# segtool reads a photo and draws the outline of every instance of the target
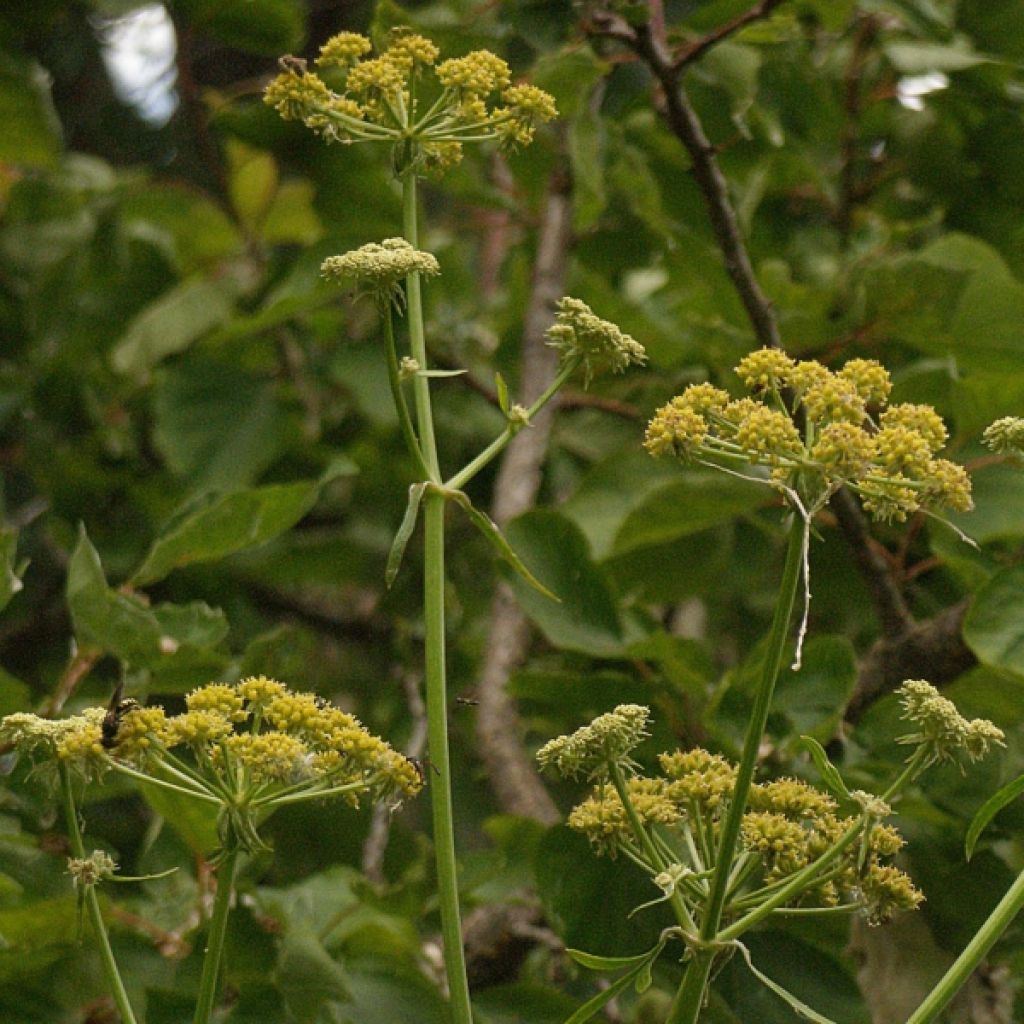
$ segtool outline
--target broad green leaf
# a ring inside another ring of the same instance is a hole
[[[140,784],[139,789],[146,801],[175,831],[196,856],[209,856],[219,845],[217,825],[217,808],[210,804],[151,784]]]
[[[613,553],[619,557],[637,548],[664,543],[697,533],[737,516],[749,513],[771,499],[772,493],[765,485],[743,481],[721,473],[707,472],[687,474],[687,478],[669,484],[653,492],[627,516],[615,538]]]
[[[295,525],[314,504],[323,486],[339,476],[352,474],[354,467],[347,459],[338,458],[318,480],[291,484],[278,484],[220,494],[204,494],[187,503],[174,514],[152,545],[142,565],[133,578],[137,585],[149,584],[161,579],[175,569],[193,563],[218,559],[237,551],[262,544]]]
[[[952,350],[961,368],[990,372],[1001,371],[1011,374],[1019,370],[1024,360],[1024,337],[1019,326],[1024,319],[1024,285],[976,273],[963,290],[950,329],[952,336]]]
[[[605,157],[606,135],[605,123],[598,113],[588,108],[584,110],[569,123],[568,142],[574,173],[572,194],[573,210],[573,225],[576,231],[584,231],[593,226],[607,209],[607,198],[605,182]]]
[[[767,976],[754,965],[749,951],[743,943],[738,942],[734,943],[740,951],[749,969],[761,983],[782,999],[800,1016],[817,1024],[835,1024],[835,1022],[819,1013]]]
[[[848,638],[837,636],[817,636],[808,640],[805,645],[801,668],[797,673],[786,667],[780,675],[772,702],[772,715],[784,715],[794,736],[807,733],[824,742],[832,738],[856,684],[857,668],[854,650]]]
[[[436,985],[427,979],[419,968],[376,957],[346,960],[347,976],[350,998],[344,1007],[344,1024],[435,1024],[445,1024],[450,1018],[447,1006],[441,999]]]
[[[16,555],[18,532],[14,527],[0,527],[0,610],[6,607],[14,595],[23,589],[23,584],[16,570]]]
[[[322,237],[324,229],[314,205],[315,189],[311,182],[300,180],[288,180],[279,185],[261,223],[260,234],[266,244],[290,244],[311,245]]]
[[[77,941],[79,917],[75,898],[71,892],[69,883],[68,896],[28,903],[0,910],[0,936],[4,937],[0,949],[0,983],[24,977],[27,968],[41,969],[61,955],[66,948]]]
[[[972,489],[975,508],[972,512],[948,516],[953,523],[979,544],[1005,540],[1015,540],[1024,537],[1024,474],[1018,466],[1003,463],[984,467],[972,475]],[[971,557],[969,553],[965,553],[965,557]]]
[[[275,971],[276,982],[288,1008],[290,1018],[298,1024],[315,1024],[321,1020],[324,1007],[333,1002],[347,1002],[349,998],[348,982],[343,967],[327,953],[319,940],[313,933],[294,927],[287,927],[281,946]]]
[[[199,601],[182,606],[163,604],[149,607],[136,597],[109,588],[98,554],[83,529],[70,561],[67,584],[67,601],[79,644],[94,644],[132,666],[150,669],[157,673],[186,674],[186,682],[195,683],[194,669],[221,667],[223,659],[208,650],[226,636],[228,627],[223,613]]]
[[[0,122],[4,126],[0,138],[0,161],[31,168],[51,168],[55,166],[61,147],[61,127],[50,97],[50,76],[40,65],[28,61],[18,60],[6,53],[0,53]]]
[[[398,574],[407,544],[415,528],[418,516],[418,511],[427,486],[425,482],[410,485],[408,501],[405,512],[390,549],[386,565],[385,576],[386,585],[390,588]]]
[[[154,366],[165,358],[183,351],[202,336],[229,319],[234,307],[235,290],[225,278],[194,277],[183,282],[144,308],[130,323],[110,353],[111,365],[116,372],[133,377],[142,377]]]
[[[508,563],[520,579],[542,595],[558,603],[561,599],[542,583],[537,578],[526,566],[490,517],[475,507],[464,492],[457,492],[452,499],[465,511],[473,523],[494,549],[498,556]]]
[[[1018,414],[1024,407],[1024,374],[972,372],[970,375],[955,381],[953,388],[953,406],[958,434],[975,440],[989,424],[999,417]]]
[[[228,167],[228,189],[232,207],[242,222],[251,230],[255,230],[263,221],[277,192],[278,184],[278,171],[276,161],[270,153],[252,148],[229,136],[226,145],[226,152]]]
[[[984,664],[1008,670],[1024,675],[1024,566],[1017,565],[1007,568],[993,576],[978,592],[964,622],[964,637],[970,647]]]
[[[1024,791],[1024,774],[1002,787],[987,800],[978,810],[971,822],[965,837],[965,857],[968,861],[972,858],[977,841],[986,827],[1001,810],[1020,796]]]
[[[621,652],[624,637],[615,597],[605,576],[592,561],[583,535],[572,522],[553,511],[535,510],[510,522],[506,531],[509,542],[540,582],[560,599],[556,603],[513,575],[510,581],[524,610],[552,643],[565,649],[581,651],[594,656],[615,656]]]

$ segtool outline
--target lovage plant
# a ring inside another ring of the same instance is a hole
[[[449,476],[442,472],[431,401],[430,379],[449,374],[429,368],[421,284],[441,271],[434,256],[420,248],[418,181],[422,175],[442,173],[462,158],[463,144],[492,141],[511,147],[532,142],[536,128],[557,115],[553,98],[535,85],[512,84],[510,69],[500,57],[484,49],[438,62],[439,49],[425,37],[399,29],[379,55],[370,57],[371,41],[357,33],[341,33],[322,46],[315,74],[302,62],[284,57],[282,73],[268,86],[264,99],[286,119],[299,120],[331,143],[379,142],[390,146],[392,168],[402,190],[402,234],[326,260],[322,268],[325,277],[351,283],[374,298],[381,315],[390,385],[403,437],[422,478],[410,487],[409,503],[389,558],[387,578],[393,580],[422,505],[424,529],[425,680],[429,754],[433,777],[430,788],[444,955],[453,1022],[467,1024],[472,1020],[460,923],[451,793],[445,653],[445,505],[450,501],[463,508],[495,548],[533,585],[548,593],[524,566],[486,515],[474,507],[463,489],[545,405],[572,374],[582,368],[586,380],[603,368],[618,372],[644,360],[643,348],[615,325],[598,317],[581,299],[563,298],[548,336],[561,355],[559,374],[529,407],[510,403],[503,384],[498,389],[506,426],[476,457]],[[399,356],[394,314],[405,316],[408,333],[408,354]],[[405,385],[411,385],[414,413],[409,411]]]
[[[353,808],[365,801],[396,801],[416,794],[422,785],[417,767],[366,730],[355,718],[309,693],[294,692],[276,680],[254,676],[235,685],[212,683],[187,694],[185,712],[168,717],[161,706],[142,707],[117,695],[111,708],[92,707],[73,717],[53,721],[23,712],[0,720],[0,740],[31,759],[39,771],[58,780],[72,855],[68,864],[97,939],[108,984],[124,1024],[134,1024],[136,1018],[112,951],[96,891],[100,883],[122,880],[113,859],[102,850],[87,852],[80,822],[78,787],[114,772],[216,810],[219,845],[212,859],[218,866],[217,891],[210,919],[194,1022],[209,1024],[217,1003],[218,979],[239,862],[243,855],[268,848],[258,829],[277,808],[294,803],[340,797]]]
[[[760,349],[743,358],[734,370],[750,394],[738,399],[711,384],[694,384],[657,411],[647,428],[645,446],[653,456],[671,456],[764,483],[778,491],[790,516],[786,562],[738,764],[700,749],[660,755],[660,776],[642,777],[630,755],[646,734],[648,709],[625,704],[570,736],[550,741],[536,756],[543,767],[597,784],[591,796],[571,813],[569,825],[585,833],[600,853],[625,855],[647,872],[678,920],[651,951],[626,962],[580,954],[581,963],[594,967],[627,967],[614,984],[572,1016],[573,1024],[587,1020],[628,984],[648,985],[651,966],[671,937],[683,941],[686,972],[668,1014],[668,1024],[695,1024],[702,1012],[716,962],[739,949],[756,976],[805,1017],[826,1020],[758,970],[738,937],[771,915],[862,911],[873,925],[886,920],[898,909],[914,909],[922,898],[908,876],[888,861],[904,844],[897,831],[883,823],[896,796],[930,764],[948,760],[975,761],[1004,740],[1001,730],[985,719],[967,720],[927,682],[910,679],[899,690],[906,719],[914,728],[900,740],[915,747],[903,771],[881,795],[849,790],[817,741],[805,739],[831,794],[790,778],[755,784],[754,777],[789,636],[794,603],[803,577],[805,604],[793,668],[799,668],[811,594],[808,551],[813,518],[841,486],[855,491],[874,519],[902,521],[914,512],[971,508],[970,480],[962,467],[938,455],[948,436],[941,419],[930,406],[906,403],[889,406],[890,376],[877,361],[857,358],[834,373],[816,361],[797,361],[777,349]]]

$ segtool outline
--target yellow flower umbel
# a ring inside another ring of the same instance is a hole
[[[859,494],[866,510],[877,520],[902,521],[920,509],[969,510],[972,506],[970,480],[962,467],[937,455],[948,439],[942,420],[930,406],[908,403],[885,407],[892,386],[885,368],[873,360],[853,359],[835,373],[815,361],[796,361],[778,349],[760,349],[742,358],[735,372],[752,394],[735,400],[726,392],[707,384],[693,385],[657,411],[647,428],[645,447],[655,457],[668,454],[720,468],[768,466],[771,481],[798,500],[809,514],[820,508],[839,487],[845,484]]]
[[[511,83],[511,73],[504,60],[483,49],[437,63],[440,53],[431,40],[406,30],[394,30],[387,47],[374,58],[369,38],[345,31],[326,42],[315,64],[324,77],[307,70],[305,63],[290,57],[281,60],[282,72],[267,87],[264,100],[288,120],[299,120],[331,142],[383,141],[392,144],[396,173],[442,172],[461,160],[463,143],[494,139],[507,146],[530,144],[538,126],[558,116],[552,96],[532,85]]]
[[[26,714],[9,715],[0,722],[0,738],[40,763],[60,762],[91,778],[111,769],[218,807],[222,848],[261,848],[257,827],[279,805],[339,796],[355,807],[363,800],[394,800],[417,793],[422,785],[416,766],[361,726],[357,719],[311,694],[294,692],[275,680],[257,677],[234,684],[212,683],[186,695],[186,712],[168,718],[161,707],[135,707],[121,714],[113,740],[104,740],[102,708],[87,709],[82,715],[55,722]]]

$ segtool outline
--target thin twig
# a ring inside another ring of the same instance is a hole
[[[750,9],[737,15],[698,39],[688,44],[674,56],[673,65],[676,70],[680,70],[698,59],[708,50],[718,43],[751,23],[766,18],[783,0],[762,0]]]

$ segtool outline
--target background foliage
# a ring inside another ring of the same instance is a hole
[[[664,122],[651,76],[627,49],[595,33],[595,10],[567,2],[438,0],[424,3],[188,0],[143,8],[133,0],[41,1],[0,11],[0,462],[4,470],[0,570],[0,713],[105,701],[123,670],[132,693],[169,703],[209,679],[267,672],[339,702],[397,745],[415,740],[420,630],[418,569],[412,547],[394,589],[383,588],[384,563],[412,475],[392,411],[374,314],[318,279],[321,258],[399,232],[398,194],[380,152],[322,143],[261,105],[259,92],[280,53],[312,54],[330,33],[411,23],[455,54],[486,45],[557,96],[564,121],[519,155],[475,154],[428,194],[428,246],[442,262],[442,282],[426,291],[434,361],[470,372],[435,388],[444,461],[455,468],[498,431],[494,370],[516,386],[535,249],[552,194],[570,192],[573,231],[565,286],[647,345],[649,370],[566,397],[552,431],[537,508],[513,521],[508,536],[562,604],[514,586],[534,629],[508,687],[518,701],[528,749],[625,700],[653,705],[659,732],[645,751],[703,743],[734,752],[779,570],[778,511],[757,489],[651,461],[638,448],[646,416],[688,381],[729,382],[729,366],[760,342],[726,271],[686,151]],[[961,856],[964,826],[987,793],[1024,769],[1024,475],[980,456],[979,430],[1024,406],[1024,23],[1011,0],[799,0],[775,5],[693,61],[683,79],[731,189],[738,222],[789,351],[837,365],[854,356],[878,357],[896,373],[895,400],[932,402],[947,419],[956,456],[973,467],[977,510],[957,520],[981,548],[924,519],[858,539],[826,514],[812,551],[814,595],[804,669],[780,681],[766,771],[808,773],[796,737],[817,736],[858,786],[890,776],[902,757],[891,689],[906,673],[940,682],[968,714],[990,717],[1009,733],[1006,752],[966,778],[944,769],[900,808],[910,867],[929,900],[898,938],[837,926],[762,934],[753,950],[763,970],[841,1023],[897,1021],[976,927],[1021,865],[1019,807],[1001,813],[969,866]],[[427,1022],[444,1018],[428,947],[436,925],[424,803],[395,815],[375,882],[359,873],[371,821],[308,808],[274,819],[275,855],[248,867],[228,949],[229,1021]],[[560,1022],[593,990],[593,979],[548,946],[502,929],[502,916],[538,897],[551,938],[601,954],[643,950],[661,925],[653,911],[626,922],[628,909],[650,897],[625,865],[598,860],[564,829],[511,814],[482,771],[472,704],[455,704],[452,719],[465,904],[502,942],[490,960],[469,941],[481,1021]],[[112,893],[107,904],[117,949],[149,1024],[190,1020],[209,871],[198,856],[211,826],[157,795],[111,785],[88,793],[87,829],[132,875],[181,865],[170,879]],[[24,1023],[110,1020],[94,955],[80,934],[53,804],[41,782],[13,764],[0,815],[0,1017]],[[490,553],[467,522],[453,517],[450,654],[454,692],[471,696],[487,658],[496,572]],[[732,963],[721,978],[715,1021],[787,1021],[791,1012]],[[110,58],[132,17],[164,25],[172,50],[148,54],[149,86],[116,84]],[[669,35],[682,49],[749,9],[746,1],[667,2]],[[657,1021],[668,976],[644,996],[619,1000],[620,1021]],[[994,972],[988,1009],[1012,1020],[1013,978]],[[482,508],[500,500],[491,470],[469,488]],[[995,960],[1020,969],[1024,932],[1000,945]]]

